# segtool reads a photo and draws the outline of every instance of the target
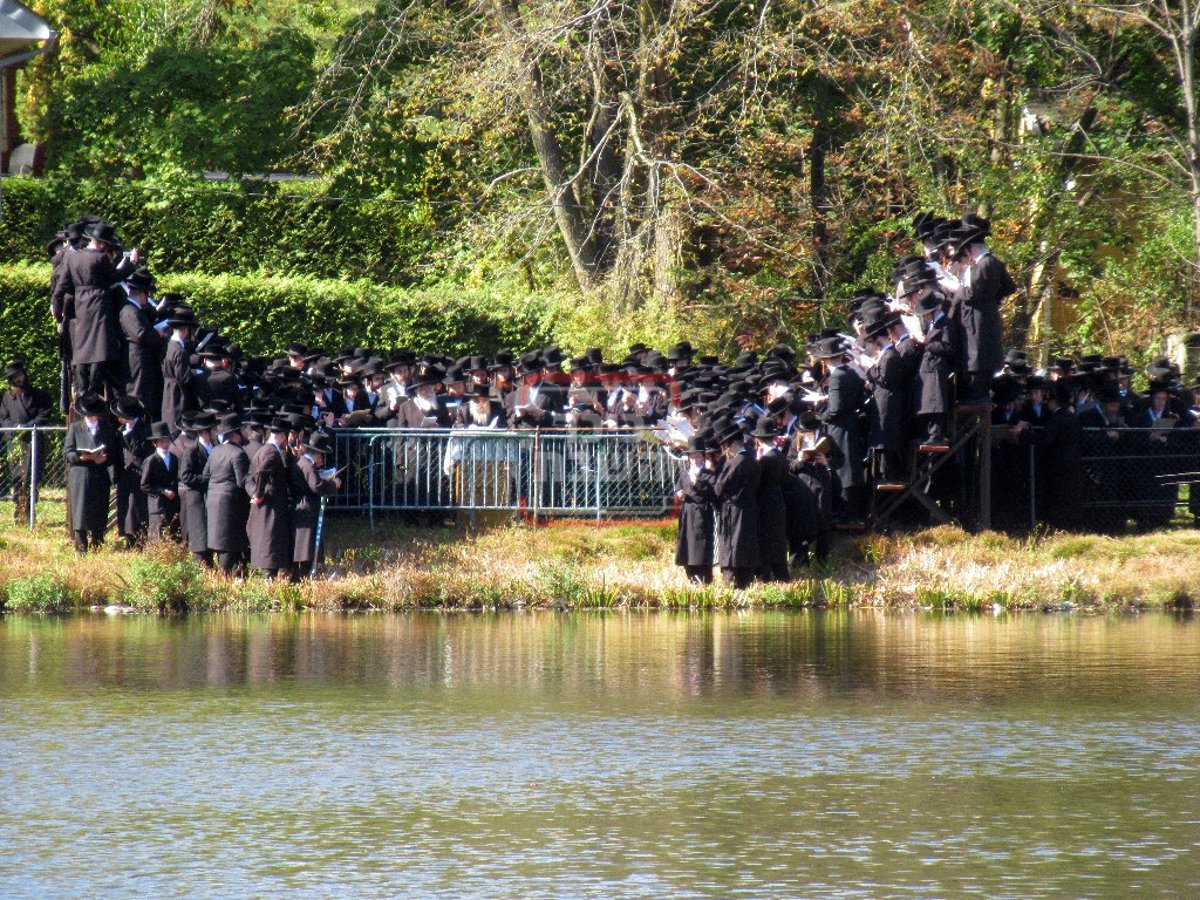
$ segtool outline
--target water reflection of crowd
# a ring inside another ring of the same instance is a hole
[[[1131,515],[1140,526],[1169,520],[1177,488],[1155,481],[1153,467],[1141,467],[1131,494],[1125,457],[1179,450],[1169,433],[1195,424],[1194,399],[1168,361],[1155,361],[1145,396],[1132,391],[1130,367],[1120,358],[1059,359],[1037,373],[1022,353],[1001,351],[1000,305],[1017,286],[988,246],[990,222],[971,214],[951,221],[922,212],[914,221],[916,248],[894,265],[887,291],[860,290],[846,307],[847,327],[810,335],[800,353],[783,343],[724,362],[681,341],[661,352],[637,343],[620,359],[607,359],[597,347],[571,358],[557,347],[467,355],[358,347],[336,351],[295,342],[273,357],[249,356],[175,294],[157,294],[155,279],[136,250],[125,253],[112,226],[93,217],[68,226],[48,247],[53,264],[51,305],[79,419],[68,430],[65,452],[76,546],[82,553],[103,541],[110,492],[116,495],[119,534],[131,547],[162,539],[182,540],[199,560],[233,572],[249,566],[271,573],[294,572],[312,564],[319,499],[340,488],[330,433],[370,427],[482,433],[550,428],[578,432],[646,428],[680,453],[678,562],[695,581],[709,582],[718,566],[733,585],[788,580],[795,566],[825,559],[833,529],[862,527],[873,491],[910,485],[919,466],[950,452],[963,414],[991,416],[995,443],[993,496],[1000,523],[1027,522],[1031,491],[1037,519],[1065,529],[1081,525],[1081,503],[1099,498],[1105,512],[1089,522],[1116,529]],[[51,403],[14,361],[0,414],[0,425],[46,422]],[[964,466],[946,465],[928,488],[935,505],[967,519]],[[459,464],[455,456],[418,463],[401,453],[394,478],[415,480],[423,467]],[[1097,486],[1122,481],[1128,504],[1105,501]],[[531,490],[528,477],[513,481],[517,494]],[[1102,460],[1085,472],[1084,457]]]

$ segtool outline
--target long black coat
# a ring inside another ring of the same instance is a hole
[[[252,460],[246,482],[246,492],[251,499],[262,498],[261,506],[251,505],[248,527],[250,548],[250,562],[253,567],[263,569],[284,569],[290,567],[293,555],[292,548],[291,506],[289,496],[288,461],[276,446],[268,442],[261,447]]]
[[[682,566],[712,566],[714,562],[715,524],[715,495],[714,490],[716,473],[702,468],[694,482],[690,476],[689,467],[685,466],[681,471],[676,482],[676,491],[683,494],[679,515],[675,564]]]
[[[334,493],[335,487],[333,480],[321,480],[313,463],[307,456],[300,456],[290,468],[289,475],[292,504],[292,525],[294,536],[293,563],[311,564],[315,557],[316,529],[321,497]]]
[[[136,396],[144,405],[151,420],[158,420],[161,414],[163,383],[162,352],[162,336],[153,326],[149,311],[127,300],[121,307],[119,314],[119,324],[125,348],[122,358],[122,379],[126,393]]]
[[[162,366],[163,380],[162,419],[174,430],[178,417],[184,411],[197,408],[194,386],[194,375],[190,366],[191,345],[182,345],[172,338],[168,343]]]
[[[787,508],[784,495],[784,484],[787,474],[787,462],[785,456],[777,450],[769,450],[758,459],[759,481],[757,495],[760,566],[787,564],[788,550]]]
[[[68,470],[68,492],[70,503],[71,528],[75,531],[85,530],[103,533],[107,525],[109,499],[115,465],[121,458],[120,438],[112,426],[101,419],[94,437],[84,419],[72,424],[67,431],[64,444],[64,457]],[[108,460],[105,464],[83,460],[79,455],[80,450],[96,449],[102,446],[106,448]]]
[[[213,449],[206,462],[204,473],[207,483],[206,505],[207,541],[209,549],[224,553],[244,553],[248,548],[247,526],[251,507],[245,488],[251,462],[243,447],[230,443],[223,443]]]
[[[107,254],[96,250],[85,249],[65,254],[58,270],[51,304],[56,309],[67,306],[67,296],[74,296],[74,317],[72,329],[73,363],[78,364],[113,361],[120,357],[118,313],[111,290],[119,281],[118,271]]]
[[[953,386],[951,377],[957,370],[961,343],[958,324],[953,321],[949,315],[943,315],[930,324],[926,332],[924,347],[917,373],[917,413],[921,415],[932,415],[950,413],[953,408]]]
[[[207,480],[205,474],[209,453],[199,441],[195,441],[182,452],[179,473],[181,511],[184,539],[193,552],[202,553],[209,551],[208,540],[207,507],[206,502]]]
[[[910,338],[900,346],[893,346],[886,348],[868,374],[873,388],[874,410],[871,420],[870,439],[872,446],[881,446],[901,452],[911,430],[912,394],[918,362],[917,358],[909,353],[901,353],[902,346],[914,344]]]
[[[865,386],[862,378],[847,365],[839,365],[832,370],[829,376],[827,391],[828,400],[824,416],[828,436],[838,448],[841,458],[838,473],[843,487],[861,486],[864,482],[864,461],[866,450],[863,434],[861,412],[864,400]]]
[[[128,433],[123,430],[120,434],[122,455],[122,464],[117,473],[117,494],[118,532],[123,536],[138,536],[145,530],[148,522],[148,508],[146,495],[141,491],[141,480],[142,466],[147,456],[153,453],[154,449],[149,439],[149,428],[144,419],[138,418]]]
[[[969,269],[969,285],[964,283],[955,293],[955,310],[962,329],[964,344],[962,357],[963,371],[975,373],[995,373],[1003,364],[1002,327],[1000,304],[1008,296],[1016,291],[1016,285],[1003,263],[989,252],[975,261]],[[963,273],[962,282],[968,280],[967,273]]]
[[[141,490],[147,499],[148,523],[149,536],[153,540],[160,539],[164,528],[175,529],[179,516],[180,504],[178,492],[179,457],[171,451],[169,466],[155,450],[144,460],[141,471]],[[168,499],[163,493],[169,490],[176,495]]]
[[[715,482],[714,493],[720,505],[718,526],[719,544],[719,565],[723,568],[742,568],[755,569],[760,566],[758,509],[759,463],[748,450],[742,450],[735,456],[726,462]]]

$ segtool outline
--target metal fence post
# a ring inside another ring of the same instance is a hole
[[[28,479],[29,507],[28,514],[29,532],[34,532],[36,525],[36,508],[38,492],[39,472],[38,460],[40,451],[39,444],[39,434],[38,429],[35,425],[32,430],[30,447]]]
[[[532,524],[536,527],[538,523],[538,515],[540,500],[541,473],[540,469],[541,455],[540,429],[535,429],[534,435],[531,464],[532,486]]]

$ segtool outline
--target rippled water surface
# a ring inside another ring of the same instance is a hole
[[[693,897],[1200,896],[1200,622],[1165,615],[956,617],[874,613],[686,615],[548,614],[143,618],[0,618],[0,896],[244,896]]]

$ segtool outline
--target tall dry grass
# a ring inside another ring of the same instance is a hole
[[[839,541],[828,564],[817,571],[799,570],[792,584],[758,584],[745,591],[689,583],[673,563],[675,534],[672,522],[555,523],[548,526],[504,525],[473,533],[383,525],[374,533],[360,520],[346,519],[332,527],[328,561],[316,578],[295,584],[258,578],[230,579],[196,565],[182,548],[168,546],[131,554],[111,547],[78,559],[60,529],[31,534],[13,529],[0,530],[0,600],[12,611],[57,610],[114,604],[145,611],[262,610],[355,610],[642,607],[671,609],[845,605],[944,607],[964,609],[1176,605],[1190,605],[1197,594],[1190,563],[1200,546],[1200,531],[1179,531],[1123,538],[1071,535],[1017,538],[989,532],[973,535],[948,527],[899,536],[870,536]]]

